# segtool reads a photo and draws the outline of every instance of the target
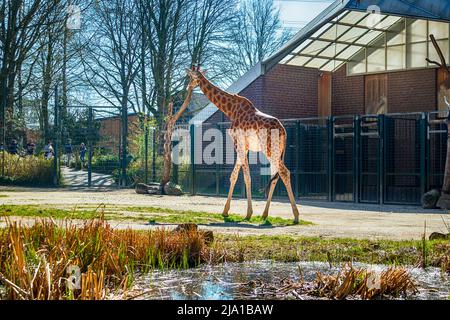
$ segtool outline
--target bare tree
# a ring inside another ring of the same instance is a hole
[[[0,5],[0,36],[1,60],[0,83],[0,93],[1,113],[3,132],[3,140],[6,140],[6,134],[12,135],[14,131],[13,120],[14,122],[14,112],[15,90],[17,87],[17,75],[22,76],[22,66],[35,46],[36,41],[41,35],[47,25],[56,22],[48,18],[52,15],[56,6],[60,4],[61,0],[4,0]],[[21,84],[20,93],[23,89],[23,79]]]
[[[93,8],[91,19],[92,23],[92,31],[95,35],[89,43],[87,52],[83,54],[81,59],[85,73],[86,80],[100,97],[120,110],[122,116],[121,131],[121,161],[122,174],[121,184],[126,184],[127,148],[128,122],[128,112],[130,104],[135,103],[131,92],[133,84],[140,70],[140,53],[141,31],[136,14],[137,10],[135,1],[122,0],[99,1]]]
[[[228,76],[232,79],[236,79],[260,61],[268,57],[278,49],[291,37],[291,32],[286,29],[283,29],[279,11],[275,8],[273,0],[241,0],[240,7],[236,15],[236,19],[230,21],[230,25],[228,29],[228,35],[229,43],[223,47],[223,52],[225,55],[224,59],[228,59],[229,63],[233,67],[227,69]]]
[[[152,96],[149,100],[155,102],[149,106],[150,111],[156,119],[159,129],[163,127],[165,112],[167,111],[166,107],[172,94],[178,90],[182,85],[184,76],[183,65],[186,65],[187,56],[183,48],[185,48],[187,11],[188,5],[188,0],[144,0],[139,2],[139,8],[144,20],[143,27],[145,42],[148,47],[150,59],[150,65],[152,80],[154,88]]]

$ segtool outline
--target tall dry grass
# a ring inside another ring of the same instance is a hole
[[[15,223],[8,223],[7,227],[0,230],[0,284],[5,287],[2,299],[104,299],[107,292],[120,287],[125,289],[132,284],[133,276],[136,272],[148,272],[154,269],[179,268],[187,268],[214,259],[219,249],[206,245],[201,232],[172,232],[162,229],[144,232],[129,230],[114,230],[103,219],[93,219],[79,227],[67,220],[64,226],[58,226],[53,222],[46,220],[29,227],[24,227]],[[72,266],[79,268],[81,280],[79,288],[73,288],[68,281]]]
[[[39,157],[35,156],[31,156],[21,157],[17,155],[12,155],[5,152],[5,175],[7,178],[3,183],[8,183],[26,185],[48,185],[52,184],[53,178],[53,160],[47,160],[42,156]],[[0,152],[0,166],[4,164],[2,162],[3,160],[2,155]]]

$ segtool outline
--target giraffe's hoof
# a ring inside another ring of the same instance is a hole
[[[223,211],[222,216],[226,218],[229,217],[229,214],[225,212],[224,213]]]
[[[246,221],[250,221],[251,217],[251,215],[247,215],[245,218]]]
[[[298,218],[293,220],[295,221],[293,222],[295,225],[299,224],[299,222]]]

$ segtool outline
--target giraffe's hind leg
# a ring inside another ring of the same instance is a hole
[[[229,189],[227,201],[222,214],[225,217],[227,217],[229,211],[235,185],[238,178],[241,165],[238,161],[235,165],[235,166],[230,177],[230,187]]]
[[[286,166],[281,162],[279,165],[279,174],[282,180],[285,185],[291,205],[294,216],[294,223],[298,223],[299,221],[299,214],[298,209],[296,205],[295,198],[292,189],[291,185],[290,172]]]
[[[279,179],[279,175],[277,175],[272,181],[270,185],[267,199],[265,208],[263,213],[262,216],[263,219],[267,219],[271,202],[274,191],[274,190]]]

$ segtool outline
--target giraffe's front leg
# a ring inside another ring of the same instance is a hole
[[[239,173],[241,166],[241,165],[238,161],[235,165],[235,166],[230,177],[230,186],[227,201],[222,214],[225,218],[226,216],[227,218],[230,207],[232,197],[235,185],[238,178]]]

